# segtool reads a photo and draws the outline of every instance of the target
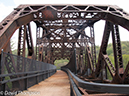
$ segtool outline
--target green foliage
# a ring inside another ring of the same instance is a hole
[[[15,42],[11,39],[10,38],[11,50],[15,50]]]
[[[121,43],[122,51],[123,63],[124,69],[125,69],[129,61],[129,41],[122,41]],[[113,65],[115,66],[114,59],[114,54],[113,56],[114,52],[113,54],[113,47],[111,42],[109,45],[108,43],[107,51],[106,49],[107,54],[109,57]],[[98,56],[100,48],[99,46],[96,46],[96,56]],[[112,80],[112,78],[109,71],[108,70],[107,68],[107,72],[108,74],[107,75],[109,80]]]
[[[122,50],[123,60],[123,64],[127,65],[126,64],[128,63],[129,59],[129,41],[122,41],[121,44]],[[109,57],[113,64],[114,64],[113,50],[112,43],[110,43],[109,45],[108,43],[107,52],[107,53]],[[98,56],[100,48],[99,46],[96,46],[96,55]]]
[[[129,49],[128,51],[129,45],[129,41],[123,41],[122,43],[121,41],[122,49],[122,53],[125,54],[129,55]]]
[[[129,61],[129,55],[125,54],[123,56],[123,61],[124,69],[125,69]]]
[[[113,56],[113,48],[111,42],[109,45],[108,43],[107,52],[108,56],[111,56],[109,55]]]
[[[109,80],[112,80],[113,79],[107,67],[107,76]]]
[[[124,69],[127,64],[129,60],[129,41],[123,41],[121,42],[122,52],[123,59]],[[112,44],[110,44],[112,43],[108,44],[107,53],[109,57],[113,64],[114,64],[113,50]]]
[[[12,51],[12,54],[17,55],[17,50],[16,49]]]
[[[56,60],[54,63],[58,70],[59,69],[61,69],[59,68],[65,65],[68,64],[69,60],[65,59],[59,59],[61,60]]]
[[[96,55],[98,59],[98,56],[100,48],[99,46],[96,46]]]
[[[129,41],[122,41],[121,44],[122,49],[123,59],[124,69],[128,63],[129,59],[129,49],[128,51],[129,45]],[[109,45],[108,43],[107,52],[107,53],[112,63],[114,64],[113,50],[112,43],[110,43]],[[60,69],[60,67],[65,65],[69,62],[68,61],[67,59],[63,59],[59,60],[56,60],[55,63],[56,67],[57,65],[57,69]],[[96,55],[98,59],[99,49],[100,51],[100,46],[96,46]],[[13,50],[12,49],[12,53],[16,55],[17,55],[17,49]],[[12,40],[11,43],[12,41],[11,45],[12,43],[11,48],[14,49],[14,43]],[[28,52],[28,51],[26,48],[26,57]]]
[[[12,89],[12,82],[8,82],[7,84],[9,89]],[[10,80],[10,77],[8,75],[6,78],[5,76],[5,80]]]

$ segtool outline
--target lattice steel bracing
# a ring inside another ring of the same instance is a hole
[[[115,68],[110,59],[108,56],[109,55],[104,55],[102,54],[104,61],[112,77],[115,75]]]
[[[40,38],[40,27],[37,27],[36,31],[36,60],[38,57],[39,53],[39,49],[38,40],[37,39]]]
[[[96,65],[95,67],[96,61],[96,50],[95,46],[96,48],[95,43],[95,39],[94,26],[91,26],[90,28],[91,40],[92,38],[91,42],[92,40],[91,46],[92,58],[93,70],[95,70],[95,69]]]
[[[27,53],[29,59],[30,57],[31,59],[34,58],[34,48],[33,44],[32,33],[30,23],[28,23],[26,27],[27,27],[26,34],[26,39],[28,50],[28,55]]]
[[[18,43],[18,51],[17,55],[25,57],[25,47],[26,49],[25,44],[27,43],[28,50],[28,54],[26,55],[30,56],[33,56],[34,52],[33,44],[32,35],[31,36],[32,33],[31,32],[30,23],[26,24],[28,25],[21,25],[23,26],[19,28],[19,32]]]
[[[119,83],[124,82],[125,78],[127,79],[128,75],[125,72],[128,72],[128,65],[124,72],[123,66],[122,52],[121,47],[120,40],[120,36],[118,27],[121,26],[128,30],[129,30],[129,15],[122,9],[116,6],[108,5],[45,5],[39,4],[41,5],[21,5],[14,9],[15,10],[0,23],[0,42],[0,48],[5,50],[11,37],[16,30],[19,29],[18,55],[25,57],[25,44],[27,44],[28,53],[27,57],[33,59],[54,64],[54,61],[62,58],[71,61],[65,67],[69,67],[74,73],[74,71],[79,75],[85,78],[101,78],[102,81],[107,76],[107,68],[112,77],[112,82],[117,81],[114,83]],[[96,54],[95,37],[95,33],[98,31],[94,29],[96,23],[101,20],[105,20],[105,26],[103,34],[102,41],[99,52],[99,55]],[[110,34],[112,34],[114,59],[115,61],[115,68],[108,55],[107,50],[108,42]],[[32,33],[35,32],[36,41],[36,50],[34,50]],[[21,66],[19,62],[18,71],[23,71],[24,64]],[[32,27],[31,22],[36,24],[36,29],[31,31]],[[90,28],[90,35],[87,34],[86,28]],[[77,63],[73,66],[71,62]],[[102,75],[105,71],[105,77]],[[122,82],[117,82],[118,79]],[[98,60],[96,60],[96,56],[97,58],[98,56]],[[76,62],[72,61],[76,59]],[[8,69],[9,72],[12,69]],[[73,50],[76,49],[76,52]],[[20,62],[20,58],[19,61]]]
[[[102,68],[103,64],[102,65],[103,61],[102,58],[102,54],[107,55],[106,49],[107,49],[108,42],[110,34],[111,28],[111,23],[110,22],[106,22],[105,25],[104,33],[103,36],[101,45],[99,53],[98,62],[98,63],[96,67],[97,67],[95,71],[97,74],[98,76],[99,74],[99,73]]]
[[[26,25],[22,25],[19,29],[18,45],[18,48],[17,55],[25,57],[25,51],[26,53],[25,49],[27,48],[25,46],[27,43],[28,51],[27,57],[31,59],[34,59],[34,50],[32,37],[31,32],[30,24],[29,23]],[[21,72],[23,71],[23,67],[24,67],[22,63],[20,63],[24,60],[20,59],[20,56],[19,58],[19,62],[18,60],[19,66],[16,67],[18,67],[18,71]]]
[[[1,66],[2,68],[2,73],[0,74],[6,74],[9,73],[7,74],[13,73],[17,73],[17,71],[16,64],[17,66],[15,59],[16,61],[16,58],[12,58],[14,57],[8,53],[6,54],[4,54],[2,52],[2,56],[5,57],[5,58],[1,61],[5,63]],[[12,81],[12,86],[13,88],[17,88],[19,86],[20,88],[20,85],[18,84],[22,83],[18,81],[14,81],[13,83]],[[10,79],[13,79],[19,77],[17,76],[9,76]],[[5,79],[4,77],[3,79]],[[7,70],[9,71],[6,71]]]
[[[19,39],[18,44],[18,53],[16,53],[20,56],[26,57],[25,56],[25,47],[26,33],[26,25],[24,25],[20,28],[19,29],[19,36],[18,41]]]
[[[112,33],[113,37],[113,41],[114,43],[113,44],[114,50],[115,48],[114,53],[116,50],[116,53],[114,54],[116,57],[116,62],[119,64],[117,64],[119,69],[121,69],[117,71],[120,71],[118,72],[122,74],[124,70],[123,69],[123,61],[122,56],[121,43],[120,38],[118,25],[113,25],[113,29],[114,31]]]

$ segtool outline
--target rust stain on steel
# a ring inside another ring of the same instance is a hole
[[[77,75],[85,80],[93,82],[97,79],[101,80],[101,83],[105,82],[108,83],[115,83],[124,84],[129,83],[129,73],[128,75],[129,67],[129,63],[124,71],[121,43],[119,31],[119,26],[123,27],[129,31],[129,14],[122,9],[116,6],[108,5],[21,5],[17,8],[0,23],[0,54],[2,49],[7,53],[11,53],[10,39],[19,27],[18,50],[17,55],[25,57],[26,52],[29,58],[43,62],[47,63],[54,64],[55,60],[68,59],[69,63],[64,67],[68,68],[73,72],[77,73]],[[98,56],[97,57],[96,50],[95,39],[95,35],[94,35],[97,30],[94,30],[94,24],[101,20],[105,20],[105,25],[102,39]],[[6,65],[8,73],[17,67],[17,69],[15,73],[24,71],[25,64],[23,65],[19,64],[19,66],[13,66],[15,58],[9,57]],[[112,42],[114,57],[114,66],[109,57],[107,50],[110,34],[112,34]],[[32,38],[31,33],[32,33],[31,28],[31,20],[36,24],[36,50],[34,50],[33,42],[34,38]],[[53,75],[57,77],[54,80],[54,76],[51,84],[53,88],[53,83],[59,86],[60,85],[65,86],[64,81],[63,83],[59,83],[60,78],[64,78],[64,77],[57,76],[62,73],[59,73],[57,75]],[[88,35],[85,29],[88,27],[90,28],[90,34]],[[28,54],[26,50],[25,52],[26,47],[24,46],[27,44]],[[108,71],[110,76],[111,76],[111,80],[109,80]],[[40,83],[39,85],[37,88],[41,87]],[[22,58],[19,62],[22,62]],[[11,75],[9,79],[12,79]],[[47,90],[51,91],[51,88]],[[56,88],[53,89],[57,90]],[[48,67],[43,67],[46,68]]]
[[[68,77],[66,73],[62,71],[58,70],[56,73],[47,79],[43,81],[38,84],[31,87],[26,91],[24,91],[25,93],[34,92],[39,92],[36,96],[70,96],[70,86]],[[18,94],[17,96],[23,96],[22,94]],[[26,96],[30,96],[30,94],[25,94],[27,95],[23,95]],[[31,94],[31,96],[35,96],[34,94]]]
[[[54,18],[53,14],[52,13],[50,10],[45,9],[44,11],[43,9],[43,18],[47,19],[48,18]]]

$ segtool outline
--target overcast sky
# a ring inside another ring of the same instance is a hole
[[[129,0],[0,0],[0,22],[8,15],[13,11],[13,9],[17,7],[18,5],[23,4],[99,4],[103,5],[101,4],[108,5],[116,5],[123,9],[128,13],[129,13]],[[125,32],[128,34],[123,34],[123,31],[127,31],[121,28],[120,29],[121,32],[122,30],[121,35],[121,39],[124,41],[128,39],[129,40],[128,38],[129,34],[129,32]],[[97,39],[96,44],[99,45],[101,44],[100,34],[97,33],[95,34]],[[102,26],[98,25],[100,26],[96,29],[101,29],[102,28],[98,28]],[[104,22],[99,23],[101,24]],[[102,34],[101,37],[102,39]],[[96,30],[98,31],[100,30]]]

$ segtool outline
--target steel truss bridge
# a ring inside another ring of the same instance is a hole
[[[29,87],[51,76],[56,72],[56,68],[54,65],[55,60],[68,59],[70,63],[60,68],[68,74],[70,80],[71,92],[71,96],[79,96],[83,95],[87,92],[88,93],[110,93],[125,94],[129,94],[129,63],[124,65],[127,65],[125,69],[123,67],[123,63],[121,43],[119,31],[119,26],[129,30],[129,14],[122,9],[116,6],[108,5],[41,5],[21,5],[14,9],[14,11],[5,18],[0,24],[0,51],[1,55],[0,78],[0,90],[4,91],[7,90],[25,90]],[[94,24],[101,20],[105,20],[105,25],[104,30],[101,43],[99,52],[98,56],[96,53],[95,35]],[[17,29],[18,31],[18,44],[17,55],[12,55],[10,44],[10,39]],[[107,50],[108,43],[110,34],[111,35],[113,48],[114,64],[111,61],[108,55]],[[31,22],[34,22],[36,25],[35,33],[36,40],[34,41],[32,34],[33,34],[32,29]],[[89,36],[84,28],[90,28],[90,34]],[[37,42],[36,43],[35,49],[33,42]],[[11,87],[8,86],[10,82],[11,83]],[[109,74],[111,79],[109,79],[108,74]],[[28,51],[24,50],[27,48]],[[27,57],[24,55],[27,54]],[[81,88],[82,90],[78,89]]]

